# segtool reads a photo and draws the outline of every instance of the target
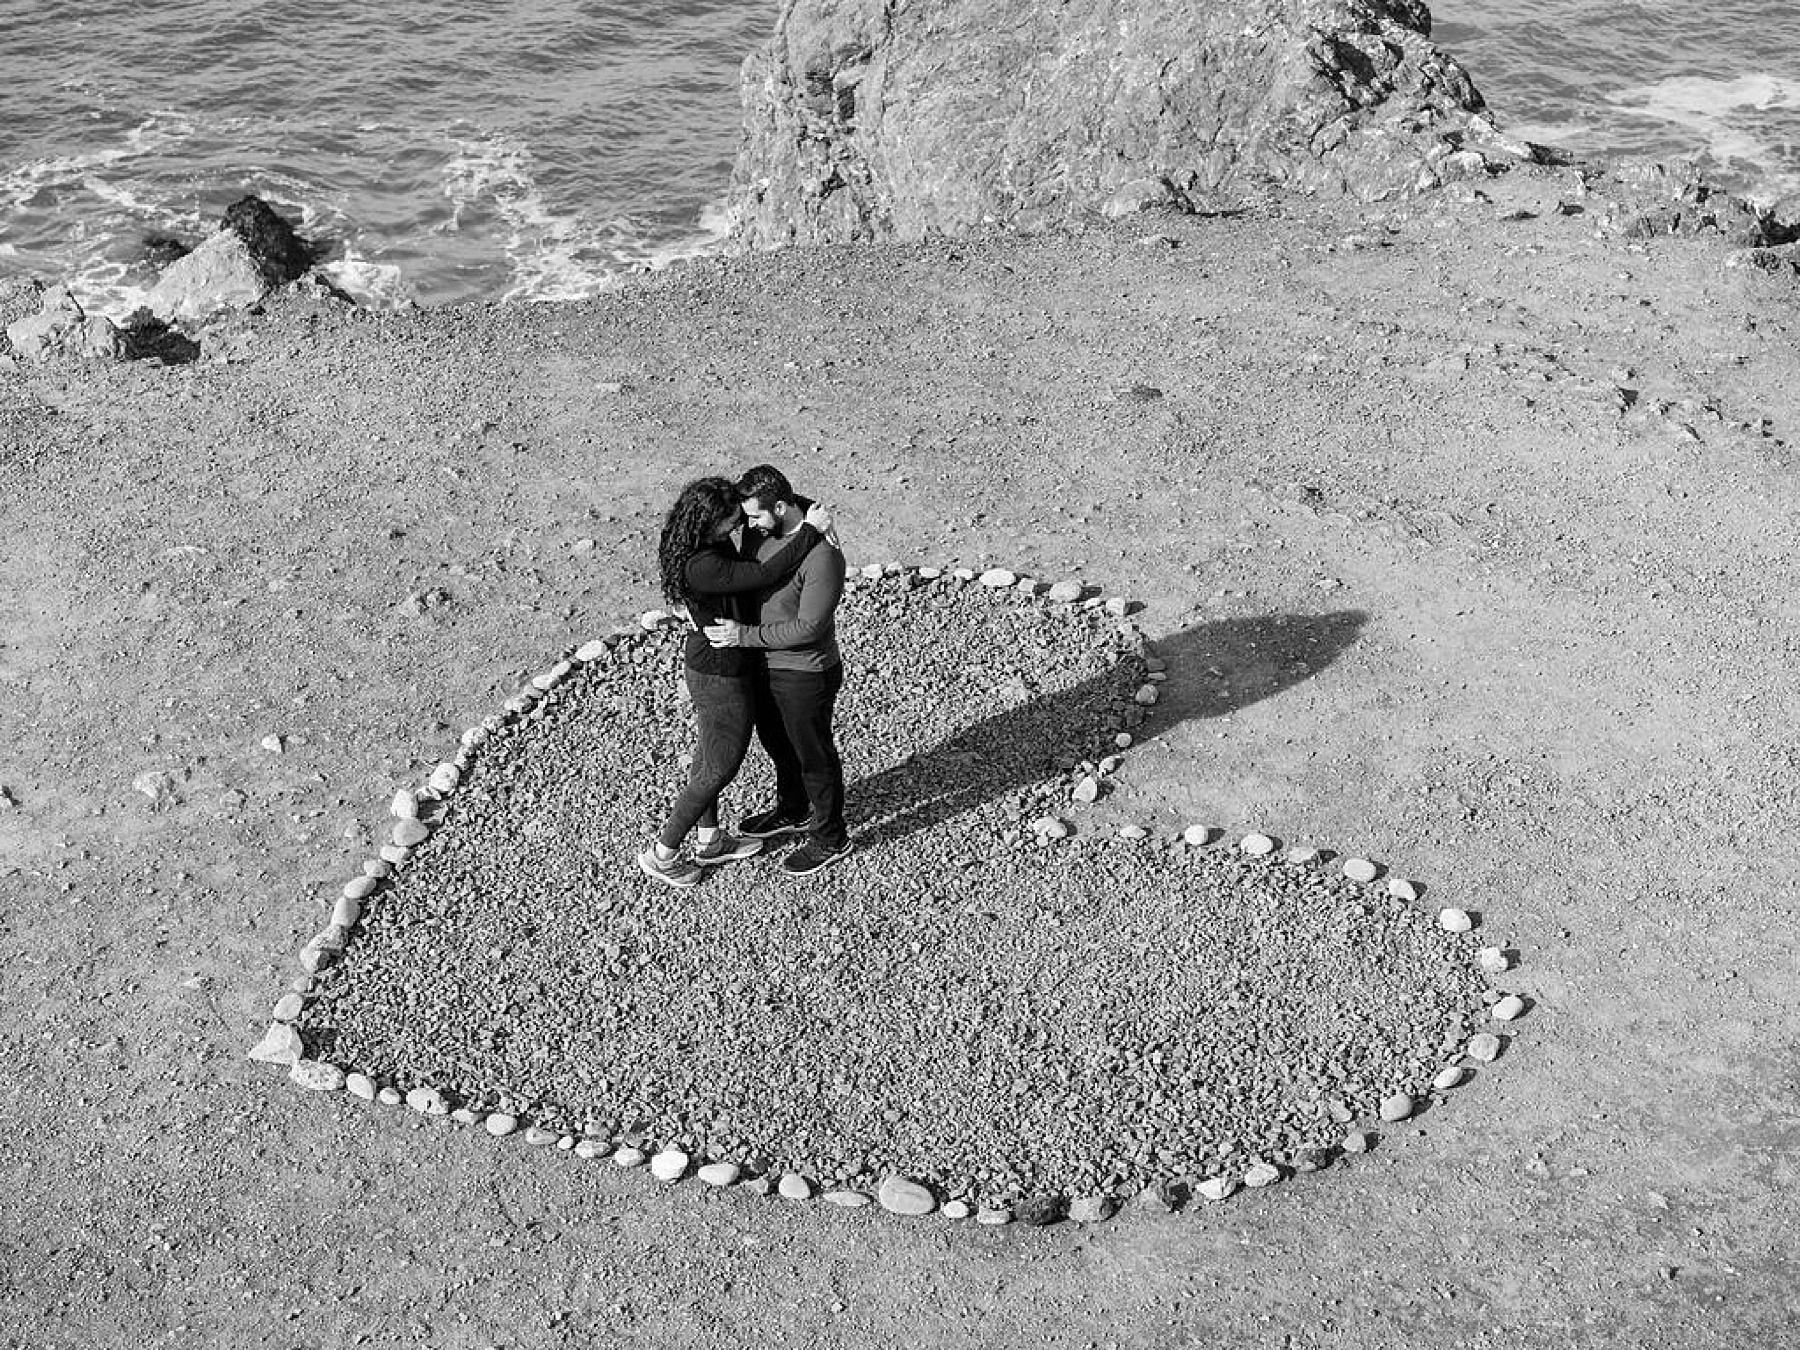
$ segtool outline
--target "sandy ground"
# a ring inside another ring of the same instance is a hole
[[[1570,181],[1517,175],[1487,202],[1445,202],[1394,218],[1312,210],[1127,224],[1078,236],[701,261],[592,304],[386,316],[283,307],[246,329],[229,364],[0,372],[0,869],[5,1148],[0,1203],[0,1344],[11,1346],[1733,1346],[1785,1345],[1800,1308],[1794,1264],[1800,1065],[1796,1050],[1797,581],[1793,549],[1800,312],[1793,283],[1724,269],[1716,242],[1598,240],[1593,215],[1546,210]],[[681,478],[771,457],[839,507],[852,561],[992,561],[1143,596],[1153,632],[1232,618],[1244,640],[1173,671],[1160,734],[1124,770],[1105,819],[1252,828],[1383,858],[1523,952],[1517,983],[1539,1001],[1511,1055],[1364,1159],[1202,1212],[1028,1232],[844,1214],[680,1189],[298,1088],[242,1057],[392,793],[554,653],[646,607],[656,516]],[[1336,657],[1300,681],[1254,637],[1302,621],[1340,635]]]

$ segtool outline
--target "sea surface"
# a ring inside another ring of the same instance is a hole
[[[721,204],[738,138],[737,67],[773,25],[773,0],[496,0],[484,6],[433,0],[318,0],[304,7],[258,0],[0,0],[0,272],[68,279],[89,306],[119,316],[131,309],[155,276],[145,239],[199,240],[235,198],[251,191],[272,201],[329,250],[328,271],[369,304],[556,301],[593,294],[634,269],[710,248],[723,230]],[[1795,0],[1449,0],[1435,7],[1437,38],[1462,59],[1502,121],[1518,134],[1582,151],[1701,156],[1731,185],[1765,200],[1800,189],[1800,3]]]

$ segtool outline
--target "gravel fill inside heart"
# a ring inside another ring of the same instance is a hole
[[[679,635],[669,628],[625,640],[483,742],[426,840],[366,906],[341,960],[325,969],[299,1025],[309,1053],[396,1088],[432,1087],[457,1106],[509,1112],[547,1131],[662,1148],[867,1191],[897,1172],[976,1205],[1015,1205],[1034,1195],[1127,1195],[1166,1180],[1242,1175],[1256,1161],[1309,1166],[1396,1092],[1425,1100],[1431,1080],[1487,1018],[1473,937],[1442,931],[1426,911],[1317,866],[1158,839],[1126,840],[1077,828],[1072,838],[1044,842],[1027,825],[1048,812],[1080,824],[1073,786],[1108,773],[1120,730],[1156,731],[1135,699],[1149,672],[1143,638],[1104,610],[905,573],[853,585],[839,616],[848,677],[838,711],[856,850],[825,872],[793,880],[767,856],[718,868],[695,890],[672,893],[632,865],[679,786],[694,736],[679,684]],[[727,819],[767,804],[770,780],[757,750],[727,802]]]

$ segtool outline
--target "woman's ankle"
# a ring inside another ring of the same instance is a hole
[[[653,854],[658,861],[666,862],[674,859],[678,853],[678,848],[665,845],[660,839],[653,842]]]

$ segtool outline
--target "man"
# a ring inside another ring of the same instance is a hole
[[[844,673],[835,636],[834,612],[844,590],[845,565],[839,548],[815,548],[788,581],[762,597],[746,597],[743,624],[726,618],[705,629],[713,646],[760,649],[764,660],[750,663],[756,732],[775,767],[778,797],[773,807],[741,820],[737,834],[761,840],[806,832],[807,842],[781,859],[788,874],[804,877],[827,866],[848,851],[842,764],[833,736],[832,720]],[[801,526],[810,503],[798,498],[785,474],[766,464],[748,470],[736,483],[747,523],[741,548],[745,556],[759,562],[776,553]]]

